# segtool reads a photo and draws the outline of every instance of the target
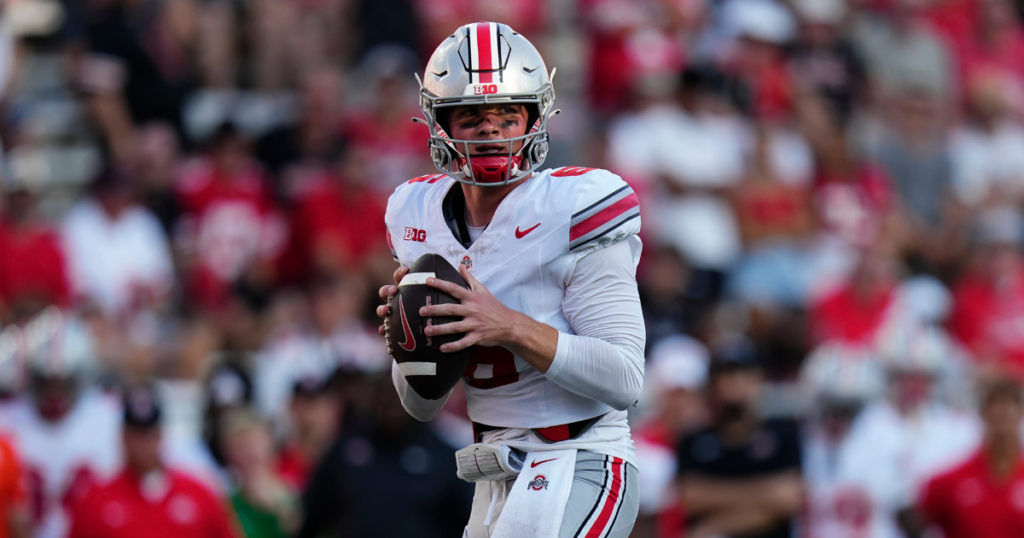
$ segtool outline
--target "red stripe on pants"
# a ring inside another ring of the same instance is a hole
[[[587,534],[585,538],[599,538],[607,528],[621,492],[622,486],[622,470],[623,460],[618,458],[613,458],[612,467],[613,479],[604,505],[596,521]]]

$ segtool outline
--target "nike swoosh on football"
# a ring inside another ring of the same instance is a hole
[[[416,342],[415,337],[411,337],[412,331],[406,317],[403,301],[401,296],[399,296],[399,307],[405,340],[404,342],[399,343],[399,346],[406,351],[411,352],[416,348]]]
[[[556,460],[559,458],[553,458],[551,459],[543,460],[539,461],[535,461],[531,463],[531,468],[534,468],[539,465],[547,462]]]
[[[520,231],[518,225],[515,231],[515,235],[517,239],[520,239],[528,234],[538,227],[542,223],[539,223],[531,227],[524,231]]]

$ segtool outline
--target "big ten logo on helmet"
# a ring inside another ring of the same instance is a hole
[[[474,95],[494,94],[498,93],[498,88],[496,84],[479,84],[474,86]]]
[[[404,240],[409,241],[426,242],[426,231],[411,227],[405,227]]]

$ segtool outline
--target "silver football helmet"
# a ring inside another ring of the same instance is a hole
[[[24,351],[28,369],[31,395],[41,416],[47,420],[59,420],[73,408],[94,364],[96,351],[94,338],[84,322],[73,316],[62,312],[55,307],[50,307],[23,327]]]
[[[440,44],[430,59],[422,80],[416,75],[421,87],[420,100],[421,109],[430,131],[429,145],[433,162],[439,171],[461,182],[481,186],[495,186],[506,185],[523,178],[540,167],[548,153],[547,119],[559,111],[552,109],[555,95],[551,81],[555,72],[548,74],[544,61],[536,49],[527,39],[503,23],[481,22],[462,26]],[[529,131],[523,136],[504,139],[481,141],[451,139],[446,132],[447,120],[446,108],[493,103],[512,103],[525,105],[529,113],[528,120]],[[508,154],[470,156],[470,144],[508,144]],[[522,145],[516,152],[515,145],[521,141]]]

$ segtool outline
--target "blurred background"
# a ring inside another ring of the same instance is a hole
[[[975,453],[1019,439],[1019,381],[1024,380],[1024,3],[1003,0],[4,0],[0,17],[0,424],[8,439],[0,444],[0,536],[157,536],[164,519],[197,536],[461,536],[473,489],[455,477],[453,451],[473,442],[461,393],[428,425],[406,416],[390,383],[390,365],[373,311],[395,268],[386,244],[383,215],[388,195],[400,182],[435,171],[429,159],[414,77],[437,44],[462,24],[486,19],[508,24],[536,44],[552,69],[561,114],[551,122],[550,166],[605,167],[626,179],[640,195],[645,249],[637,276],[648,331],[645,397],[630,412],[641,473],[641,514],[634,537],[728,536],[897,537],[936,531],[936,518],[990,497],[979,485],[943,506],[933,480]],[[981,516],[1024,511],[1024,482]],[[126,503],[137,497],[162,508],[140,523]],[[981,403],[1015,403],[1007,413],[981,413]],[[128,489],[102,485],[119,476],[134,476]]]

